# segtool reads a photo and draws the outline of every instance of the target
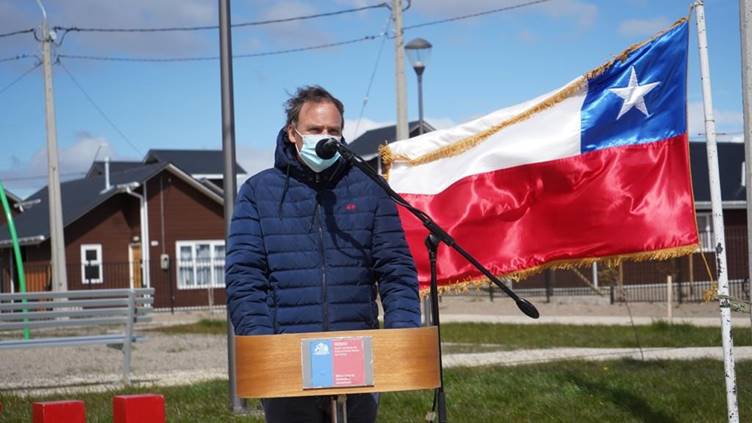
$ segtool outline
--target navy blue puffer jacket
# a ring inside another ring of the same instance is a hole
[[[420,315],[416,272],[394,204],[379,187],[358,169],[341,160],[319,174],[314,173],[299,161],[294,147],[283,130],[278,134],[274,168],[260,172],[244,183],[239,192],[227,242],[226,269],[226,287],[228,307],[236,334],[245,335],[371,329],[378,327],[377,292],[381,295],[386,329],[419,326]]]

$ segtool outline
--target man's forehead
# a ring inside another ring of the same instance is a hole
[[[320,102],[305,102],[302,106],[300,111],[298,120],[300,121],[304,120],[310,124],[318,124],[333,123],[331,122],[324,122],[324,120],[336,117],[337,123],[341,124],[341,115],[335,104],[329,101],[322,101]]]

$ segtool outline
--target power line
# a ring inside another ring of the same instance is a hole
[[[219,56],[205,56],[165,58],[131,57],[79,55],[58,54],[59,58],[82,60],[124,62],[170,63],[209,61],[219,60]],[[255,53],[233,55],[233,58],[252,58],[285,54],[329,48],[374,40],[384,35],[370,35],[359,38],[311,46]],[[403,31],[428,26],[446,23],[483,16],[521,8],[551,1],[552,0],[533,0],[526,2],[480,12],[412,25],[403,27]],[[56,29],[71,31],[128,32],[155,32],[209,29],[217,28],[216,26],[206,27],[185,27],[141,29],[107,29],[85,28],[72,28],[56,27]],[[318,17],[346,13],[379,7],[389,7],[385,2],[380,4],[322,14],[304,16],[265,21],[250,22],[233,25],[234,26],[242,26],[257,25]]]
[[[125,62],[155,62],[159,63],[172,62],[183,62],[212,61],[219,60],[219,56],[204,56],[177,58],[155,58],[133,57],[98,56],[58,54],[59,58],[82,60]],[[329,48],[373,40],[381,36],[381,34],[377,35],[370,35],[355,39],[310,46],[280,50],[255,53],[233,55],[234,59],[260,57],[293,53],[298,52]]]
[[[24,72],[18,77],[14,80],[5,86],[1,89],[0,90],[0,94],[1,94],[20,81],[26,76],[40,66],[41,66],[41,62],[39,62]]]
[[[283,18],[247,22],[243,22],[231,25],[232,28],[266,25],[319,18],[351,13],[377,8],[386,7],[386,3],[382,2],[377,4],[355,8],[339,10],[337,11]],[[216,25],[208,25],[204,26],[168,27],[154,28],[91,28],[67,27],[55,26],[54,30],[68,31],[73,32],[166,32],[193,31],[212,30],[220,28]]]
[[[89,102],[109,124],[139,155],[144,155],[130,140],[114,123],[107,115],[94,101],[91,97],[76,79],[63,63],[59,61],[60,65],[77,87],[83,94]]]
[[[32,57],[38,57],[34,55],[24,54],[19,54],[19,55],[7,57],[5,58],[0,58],[0,63],[5,62],[19,60]]]
[[[30,29],[20,30],[6,33],[2,33],[0,34],[0,38],[1,38],[28,33],[33,33],[35,29],[31,28]]]
[[[433,21],[426,22],[414,25],[404,26],[402,30],[406,30],[435,25],[445,23],[457,21],[466,19],[488,15],[511,10],[548,2],[552,0],[534,0],[518,4],[489,10],[460,16]]]
[[[38,175],[19,177],[6,178],[2,178],[3,181],[16,181],[33,180],[46,178],[49,176],[45,174],[46,175]],[[65,173],[60,173],[60,176],[72,176],[85,175],[87,172],[69,172]]]
[[[376,60],[374,65],[363,101],[360,112],[358,120],[356,123],[355,130],[353,133],[354,137],[358,132],[369,98],[370,92],[378,67],[384,46],[386,41],[389,37],[387,36],[389,27],[391,23],[392,17],[390,16],[387,20],[385,27],[381,44],[378,51]]]

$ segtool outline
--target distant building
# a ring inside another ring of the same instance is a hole
[[[22,199],[17,196],[10,191],[6,190],[5,192],[9,205],[12,215],[15,216],[22,212]],[[5,214],[4,210],[2,210],[2,206],[0,206],[0,226],[6,225],[6,221]]]
[[[221,151],[191,151],[155,150],[149,152],[143,162],[110,162],[110,178],[106,178],[104,162],[95,162],[83,178],[61,183],[61,191],[68,283],[69,289],[118,288],[148,286],[155,287],[155,307],[189,306],[224,302],[224,218],[221,176],[222,172]],[[47,192],[46,187],[28,198],[39,203],[17,216],[15,221],[22,248],[28,291],[50,290],[51,285],[49,227]],[[4,226],[0,231],[0,292],[13,292],[19,289],[10,253],[11,241]],[[244,169],[237,165],[236,171],[244,173]],[[213,291],[219,287],[216,300]]]

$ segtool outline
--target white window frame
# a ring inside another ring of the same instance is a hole
[[[222,269],[224,269],[224,258],[220,260],[215,257],[216,247],[220,246],[225,247],[225,240],[184,240],[175,242],[175,264],[177,279],[177,287],[181,290],[216,288],[224,288],[224,277],[220,283],[215,270],[220,261],[222,264]],[[206,262],[202,264],[202,268],[208,267],[209,271],[209,284],[198,285],[198,280],[197,249],[198,245],[210,245],[210,255]],[[191,268],[194,285],[187,285],[182,281],[181,274],[181,267],[189,267]],[[190,260],[181,260],[181,247],[191,247],[191,256]]]
[[[713,243],[713,239],[712,212],[696,212],[696,215],[698,227],[698,235],[700,243],[701,251],[706,252],[714,252]],[[704,227],[700,225],[702,219],[705,223]]]
[[[102,244],[82,244],[80,248],[81,260],[81,281],[83,285],[94,284],[99,284],[103,283],[103,269]],[[86,277],[85,270],[86,266],[97,266],[99,270],[99,279],[87,279]],[[97,260],[86,260],[86,251],[96,251],[97,256]]]

